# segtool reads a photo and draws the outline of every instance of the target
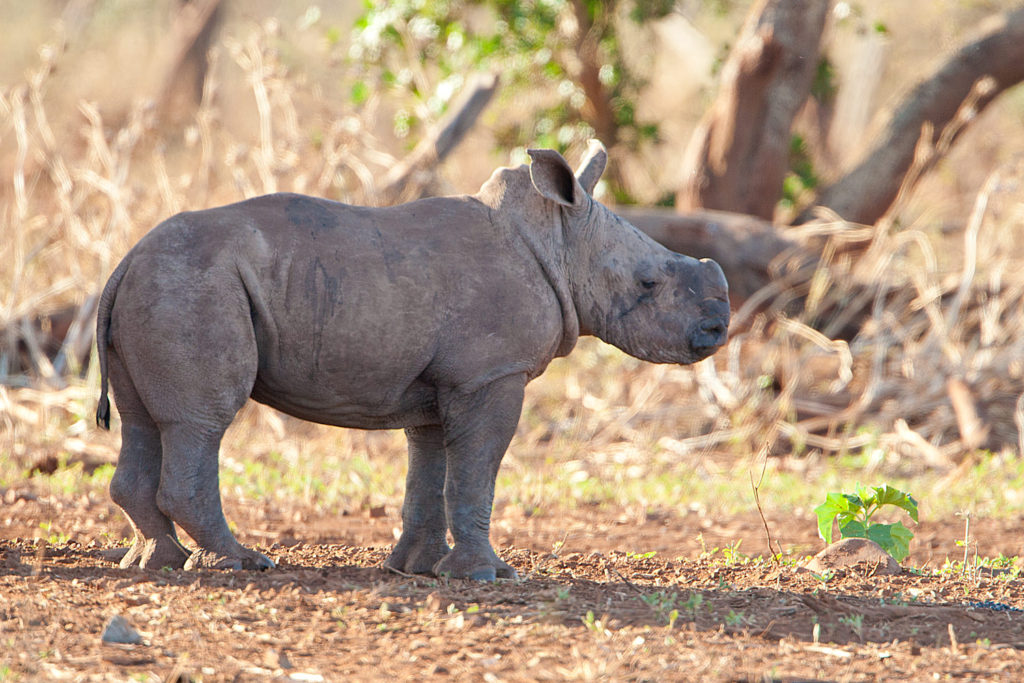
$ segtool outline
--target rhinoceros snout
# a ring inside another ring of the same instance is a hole
[[[690,345],[694,353],[703,358],[712,354],[726,342],[728,333],[728,318],[721,316],[703,319],[696,325],[691,334]]]
[[[711,355],[727,341],[730,316],[728,297],[728,284],[723,271],[717,262],[703,257],[700,261],[705,299],[700,306],[700,317],[690,330],[689,341],[691,350],[698,359]]]

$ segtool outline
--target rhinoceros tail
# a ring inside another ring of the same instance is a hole
[[[107,349],[109,342],[109,332],[111,317],[111,312],[119,285],[127,269],[128,259],[126,258],[117,267],[111,275],[106,284],[100,298],[97,313],[97,328],[96,333],[97,353],[100,369],[100,393],[96,415],[96,422],[99,427],[109,430],[111,413],[108,395],[108,370]]]

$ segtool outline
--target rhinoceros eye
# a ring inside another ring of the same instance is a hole
[[[645,290],[649,291],[655,289],[658,283],[654,280],[649,280],[645,279],[640,281],[641,287]]]

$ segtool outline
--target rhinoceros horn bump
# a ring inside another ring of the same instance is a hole
[[[588,146],[588,150],[576,174],[577,180],[586,192],[592,195],[595,187],[606,167],[608,156],[604,146],[598,139],[590,139]]]

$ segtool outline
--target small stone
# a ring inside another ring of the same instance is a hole
[[[818,574],[822,574],[827,571],[842,568],[848,568],[863,563],[874,566],[874,573],[880,575],[900,575],[903,570],[897,561],[876,543],[868,539],[862,538],[846,538],[830,545],[816,555],[805,565],[800,569]]]
[[[23,565],[21,561],[21,553],[14,549],[10,549],[4,555],[3,565],[9,569],[20,569]]]
[[[34,501],[38,499],[38,495],[28,490],[20,491],[12,488],[6,490],[3,497],[4,502],[8,505],[11,505],[28,501]]]
[[[284,653],[274,649],[266,650],[263,662],[264,666],[273,670],[284,670],[291,669],[292,665],[287,657]]]
[[[437,591],[430,593],[423,602],[423,609],[428,613],[445,611],[450,603],[450,601],[443,598]]]
[[[125,618],[119,615],[116,615],[109,620],[104,628],[101,638],[102,643],[137,644],[141,644],[143,641],[142,637],[129,623]]]

